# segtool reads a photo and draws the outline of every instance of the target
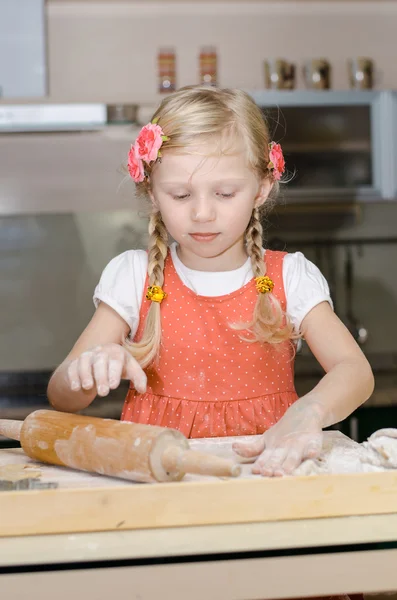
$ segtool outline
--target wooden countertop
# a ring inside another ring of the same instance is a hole
[[[164,590],[172,590],[173,600],[259,599],[364,592],[393,591],[397,586],[397,471],[349,475],[327,475],[270,479],[246,477],[238,480],[189,480],[185,482],[161,484],[133,484],[123,481],[40,464],[29,460],[20,449],[0,450],[0,465],[17,463],[40,469],[42,482],[57,481],[60,489],[38,491],[0,492],[0,582],[6,585],[8,600],[18,600],[34,588],[42,600],[51,600],[56,585],[58,600],[69,600],[86,588],[98,600],[125,595],[126,587],[133,589],[134,597],[149,600],[171,597]]]
[[[38,463],[28,458],[21,449],[0,450],[0,465],[25,465],[26,470],[39,468],[42,483],[56,481],[59,489],[0,492],[0,515],[7,515],[7,519],[0,519],[0,537],[35,535],[84,533],[103,531],[143,530],[203,526],[220,526],[256,523],[266,523],[329,518],[386,515],[397,513],[397,471],[353,474],[300,476],[280,478],[264,478],[250,474],[250,465],[243,465],[242,475],[235,480],[187,475],[182,482],[143,484],[136,484],[122,480]],[[218,445],[212,441],[210,447],[206,441],[193,440],[190,447],[215,451]],[[225,447],[220,445],[219,455],[225,455]]]

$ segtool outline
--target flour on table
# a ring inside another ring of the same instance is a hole
[[[324,431],[322,453],[315,459],[305,460],[292,475],[299,476],[330,474],[347,474],[377,472],[397,469],[397,429],[383,429],[374,433],[366,442],[359,444],[338,431]],[[60,488],[90,488],[140,485],[119,478],[93,474],[37,462],[26,456],[21,449],[5,449],[0,452],[0,479],[17,479],[23,477],[40,477],[41,482],[57,482]],[[263,477],[251,473],[253,459],[245,459],[236,455],[232,449],[232,444],[237,440],[233,436],[222,438],[198,439],[189,440],[191,449],[231,459],[241,464],[242,470],[240,478],[251,479]],[[214,480],[214,477],[187,474],[182,481],[193,481]],[[242,442],[255,440],[258,436],[242,436],[237,439]]]
[[[378,472],[397,468],[397,429],[387,429],[374,433],[367,442],[360,444],[338,431],[324,431],[322,453],[315,459],[307,459],[294,471],[293,475],[300,476],[328,474],[345,474]],[[233,458],[242,465],[242,478],[262,477],[251,473],[251,464],[254,459],[245,459],[236,456],[232,449],[232,444],[236,441],[232,436],[223,438],[203,439],[190,440],[190,445],[192,449],[215,454],[227,458]],[[241,436],[238,441],[253,441],[261,436]],[[192,480],[191,476],[187,475],[186,479]]]

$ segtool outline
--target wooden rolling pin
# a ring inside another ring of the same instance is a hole
[[[241,473],[241,467],[232,461],[212,455],[190,450],[188,441],[184,435],[177,430],[160,427],[78,415],[48,410],[39,410],[30,414],[24,421],[0,420],[0,435],[20,441],[22,448],[27,455],[37,461],[139,482],[168,481],[179,481],[187,473],[207,475],[236,477]]]

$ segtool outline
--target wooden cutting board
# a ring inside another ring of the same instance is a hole
[[[40,464],[32,461],[19,449],[0,450],[0,468],[10,464],[21,465],[40,473],[40,482],[58,482],[58,490],[0,491],[0,536],[63,533],[201,525],[242,523],[357,515],[397,513],[397,471],[346,475],[322,475],[268,479],[251,475],[249,465],[243,465],[243,475],[236,480],[224,480],[188,475],[184,481],[176,483],[135,484],[121,480]],[[191,442],[191,448],[214,452],[223,456],[230,456],[230,440],[195,440]]]

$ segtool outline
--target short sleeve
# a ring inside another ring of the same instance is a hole
[[[317,305],[326,300],[333,309],[333,305],[328,284],[318,267],[304,256],[300,251],[295,253],[288,254],[284,257],[283,268],[283,279],[286,297],[287,311],[296,331],[299,331],[302,322],[306,315]]]
[[[145,251],[141,250],[129,250],[117,256],[110,261],[103,271],[99,282],[95,289],[93,300],[96,309],[100,302],[104,302],[117,312],[127,323],[131,329],[130,336],[132,337],[136,332],[139,322],[139,315],[147,268],[147,255]]]

